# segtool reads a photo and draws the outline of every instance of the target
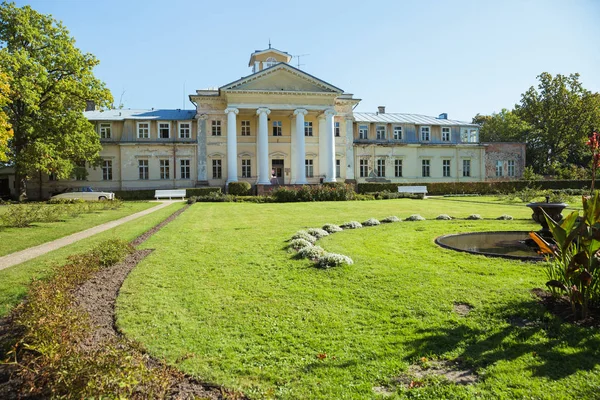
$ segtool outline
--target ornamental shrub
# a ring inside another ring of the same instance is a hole
[[[311,228],[306,232],[311,235],[315,237],[316,239],[320,239],[321,238],[329,235],[330,234],[326,231],[322,229],[318,228]]]
[[[436,220],[451,220],[454,218],[446,214],[441,214],[436,217]]]
[[[336,183],[333,185],[305,185],[301,187],[280,187],[270,193],[275,202],[299,202],[322,201],[340,201],[353,200],[355,195],[352,185],[348,185],[341,183]]]
[[[239,181],[241,182],[230,182],[228,185],[228,193],[231,195],[242,196],[246,196],[250,194],[251,187],[250,183],[243,181]]]
[[[306,247],[313,247],[312,242],[309,241],[305,239],[299,238],[295,239],[293,239],[289,242],[288,247],[298,251]]]
[[[382,223],[389,223],[400,222],[401,220],[396,216],[389,216],[381,220]]]
[[[322,229],[331,234],[333,233],[342,231],[343,229],[337,225],[333,224],[325,224],[322,228]]]
[[[335,253],[325,253],[318,259],[317,264],[318,267],[327,269],[328,268],[345,265],[353,265],[353,260],[347,256]]]
[[[496,219],[498,220],[513,220],[513,217],[509,215],[505,214],[501,215],[501,216]]]
[[[380,223],[377,219],[373,218],[370,218],[362,223],[363,226],[375,226],[380,225]]]
[[[315,261],[319,259],[326,253],[324,249],[319,246],[314,246],[310,245],[299,249],[298,254],[301,258],[305,258],[310,260]]]
[[[469,216],[465,219],[470,220],[482,220],[483,218],[478,214],[473,214]]]
[[[355,229],[362,228],[362,224],[357,221],[349,221],[339,226],[343,229]]]
[[[424,221],[425,219],[425,218],[417,214],[414,214],[405,219],[405,221]]]
[[[292,240],[295,239],[303,239],[313,244],[315,243],[317,239],[313,236],[311,235],[307,232],[303,230],[301,230],[297,232],[292,236]]]
[[[116,264],[124,260],[127,255],[131,254],[134,250],[133,246],[126,241],[119,239],[110,239],[100,243],[94,250],[94,254],[98,257],[99,263],[101,267],[108,267]]]

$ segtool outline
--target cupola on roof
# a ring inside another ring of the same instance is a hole
[[[278,50],[269,46],[269,48],[264,50],[255,50],[251,55],[248,66],[253,68],[253,73],[255,73],[275,65],[282,62],[285,63],[289,63],[293,57],[289,53]]]

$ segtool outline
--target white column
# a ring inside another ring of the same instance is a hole
[[[327,141],[326,122],[326,117],[322,114],[318,116],[319,138],[319,170],[318,168],[319,177],[325,177],[327,174]]]
[[[297,137],[296,146],[296,184],[307,184],[306,176],[305,163],[306,154],[305,147],[305,121],[304,117],[307,113],[307,109],[298,109],[293,112],[296,117],[296,133]]]
[[[226,183],[234,182],[238,181],[237,149],[237,125],[236,116],[239,111],[237,108],[228,108],[224,111],[227,116],[227,175],[228,177]]]
[[[258,144],[258,184],[270,184],[270,174],[268,162],[268,116],[270,112],[269,108],[257,108],[257,114],[259,117],[258,136],[257,140]]]
[[[327,151],[326,156],[327,168],[327,172],[325,182],[336,182],[335,171],[335,148],[334,125],[334,118],[333,118],[336,113],[333,109],[329,109],[325,111],[326,121],[326,129]]]

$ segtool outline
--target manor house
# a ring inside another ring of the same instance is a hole
[[[224,188],[229,182],[246,181],[264,190],[266,185],[315,184],[322,182],[442,182],[483,181],[489,179],[517,179],[522,175],[525,159],[524,144],[484,144],[479,142],[479,125],[449,119],[447,114],[432,116],[386,112],[385,106],[374,112],[354,112],[361,99],[290,64],[291,54],[272,48],[251,53],[248,66],[253,70],[251,74],[215,89],[198,90],[188,98],[195,106],[195,110],[95,110],[91,106],[85,115],[95,126],[103,146],[101,166],[94,168],[87,166],[87,173],[76,173],[70,181],[57,181],[51,176],[41,177],[45,196],[71,186],[91,186],[104,190],[124,190],[220,186]],[[38,191],[34,181],[29,186],[33,195]]]

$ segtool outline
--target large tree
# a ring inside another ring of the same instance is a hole
[[[530,129],[529,125],[518,117],[514,112],[503,108],[499,113],[494,113],[491,115],[482,115],[478,114],[474,117],[472,122],[481,125],[480,132],[480,140],[483,142],[516,142],[523,141],[527,133]]]
[[[533,86],[522,95],[521,102],[515,106],[515,114],[532,128],[527,135],[527,162],[539,173],[552,173],[554,168],[571,164],[585,166],[589,160],[585,146],[586,142],[595,129],[600,128],[600,94],[591,92],[583,88],[579,80],[579,74],[572,74],[568,76],[558,75],[554,77],[548,73],[543,73],[538,76],[539,84],[537,90]]]
[[[69,177],[76,165],[84,161],[94,163],[98,162],[101,145],[92,125],[82,114],[87,101],[94,101],[99,107],[108,107],[112,102],[112,96],[102,81],[94,77],[92,70],[99,62],[93,55],[81,52],[75,45],[75,41],[64,26],[50,16],[40,14],[28,6],[18,8],[12,3],[1,3],[0,8],[0,69],[8,74],[11,83],[10,104],[5,108],[14,133],[8,158],[15,164],[20,198],[26,197],[26,179],[42,173],[53,174],[60,179]]]
[[[13,131],[8,119],[5,109],[10,102],[10,94],[11,92],[8,77],[5,73],[0,72],[0,161],[2,162],[7,161],[8,143],[9,139],[13,137]]]

